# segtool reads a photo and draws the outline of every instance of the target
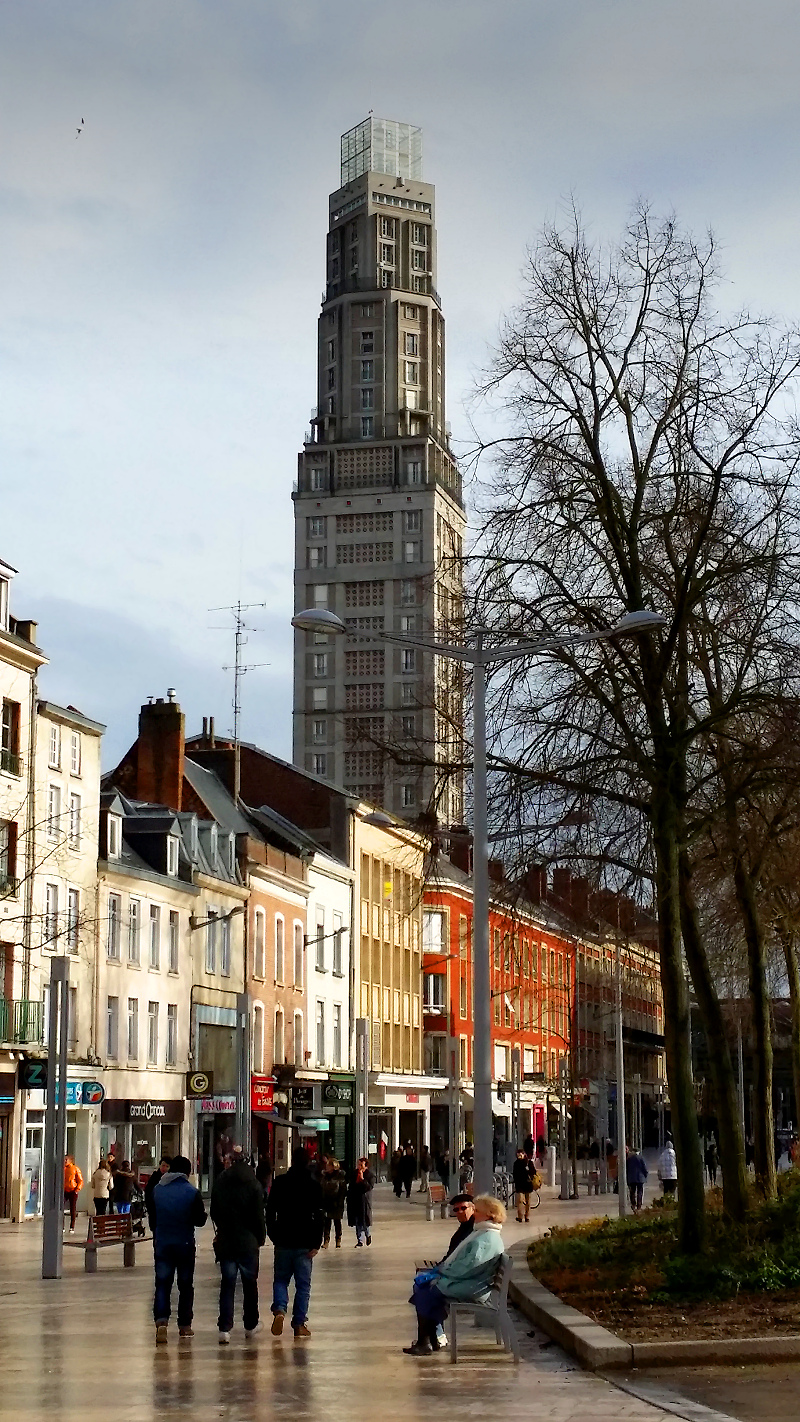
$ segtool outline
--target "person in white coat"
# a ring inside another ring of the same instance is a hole
[[[667,1137],[666,1143],[660,1155],[658,1165],[658,1175],[665,1198],[673,1197],[676,1191],[678,1178],[676,1157],[673,1143],[671,1137]]]

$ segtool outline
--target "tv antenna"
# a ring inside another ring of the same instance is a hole
[[[237,807],[240,799],[240,778],[241,764],[240,745],[241,685],[242,679],[248,671],[269,665],[264,663],[242,665],[242,651],[248,640],[247,633],[258,631],[256,627],[248,627],[243,616],[244,612],[258,608],[265,608],[268,604],[242,604],[240,600],[234,605],[209,609],[209,611],[229,611],[234,618],[235,638],[235,657],[233,665],[223,665],[222,671],[234,671],[233,722],[234,774],[233,779],[233,797]]]

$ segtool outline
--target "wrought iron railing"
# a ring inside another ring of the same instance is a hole
[[[15,1000],[0,998],[0,1043],[18,1044],[42,1043],[44,1039],[44,1006],[40,1000]]]
[[[16,776],[21,776],[22,772],[22,760],[19,755],[6,748],[0,748],[0,771]]]

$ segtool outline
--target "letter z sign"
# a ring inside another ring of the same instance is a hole
[[[47,1090],[48,1085],[47,1062],[43,1061],[23,1060],[19,1065],[19,1085],[21,1089],[36,1090]]]

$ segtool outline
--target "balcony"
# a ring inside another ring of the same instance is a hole
[[[37,1000],[13,1000],[0,998],[0,1042],[13,1045],[40,1044],[44,1042],[44,1004]]]
[[[22,761],[21,756],[4,747],[0,749],[0,771],[18,777],[22,776]]]

